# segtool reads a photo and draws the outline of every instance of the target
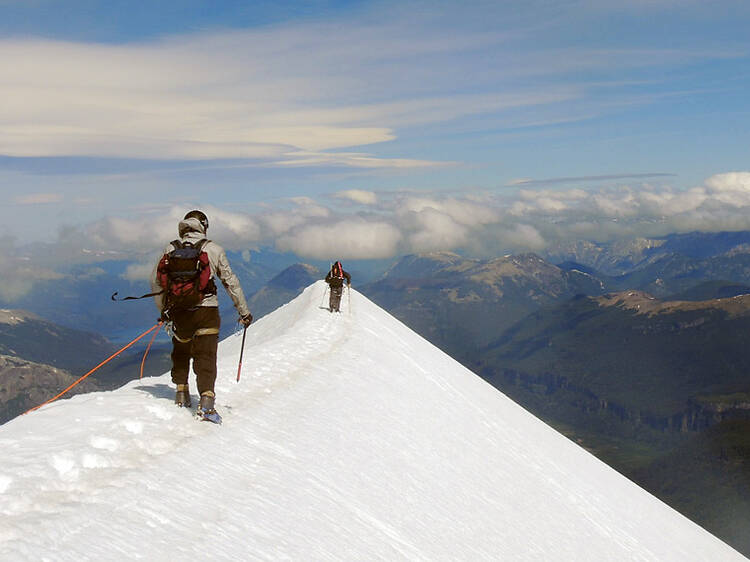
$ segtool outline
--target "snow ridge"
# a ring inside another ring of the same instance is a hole
[[[551,429],[356,292],[344,296],[341,315],[325,310],[325,285],[318,281],[292,302],[254,323],[248,330],[241,383],[234,383],[242,335],[236,334],[220,343],[217,407],[224,417],[224,426],[194,422],[190,412],[172,405],[174,391],[168,374],[131,383],[115,391],[81,395],[52,404],[0,427],[0,446],[6,454],[0,469],[0,559],[26,560],[177,559],[200,556],[219,559],[292,560],[745,560],[742,556]]]

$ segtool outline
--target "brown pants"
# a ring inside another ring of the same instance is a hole
[[[183,311],[175,311],[171,313],[175,337],[173,337],[172,365],[171,376],[174,384],[188,384],[191,357],[193,361],[193,369],[196,375],[197,389],[200,395],[206,391],[214,391],[217,369],[216,363],[217,359],[218,333],[205,335],[195,335],[196,331],[203,329],[218,329],[220,325],[220,319],[218,307],[199,307],[195,310]]]

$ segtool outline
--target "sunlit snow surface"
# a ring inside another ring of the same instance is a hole
[[[224,417],[224,426],[194,421],[190,411],[173,406],[174,390],[168,375],[133,382],[116,391],[82,395],[56,403],[0,426],[0,559],[5,560],[404,560],[707,560],[745,560],[742,556],[542,423],[356,292],[343,298],[342,314],[330,314],[324,307],[324,283],[318,282],[290,303],[248,329],[241,382],[235,383],[241,335],[234,335],[221,343],[216,405]]]

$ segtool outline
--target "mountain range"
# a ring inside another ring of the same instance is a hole
[[[685,431],[707,428],[716,410],[725,409],[723,397],[749,390],[750,357],[744,346],[750,327],[750,295],[707,301],[662,301],[640,291],[628,291],[595,297],[581,297],[532,313],[503,334],[502,338],[485,349],[480,358],[489,365],[503,365],[507,371],[519,371],[537,380],[552,374],[556,379],[555,385],[575,388],[602,401],[622,415],[659,428],[675,427]],[[712,407],[712,396],[718,405]]]
[[[326,275],[316,267],[308,264],[297,263],[289,266],[263,286],[248,299],[248,304],[255,319],[258,319],[290,301],[300,294],[304,288]]]
[[[461,359],[473,355],[476,350],[488,344],[514,324],[541,307],[570,298],[577,294],[601,294],[607,289],[601,280],[575,269],[566,270],[549,263],[534,254],[511,255],[489,260],[468,259],[452,253],[438,252],[429,254],[407,256],[398,261],[380,280],[362,287],[363,293],[398,318],[406,322],[410,327],[453,356]]]
[[[574,262],[586,265],[595,269],[605,275],[615,277],[645,268],[654,263],[673,256],[681,256],[690,260],[702,260],[727,254],[750,251],[750,230],[737,232],[695,232],[680,234],[674,234],[660,238],[645,238],[623,239],[607,243],[600,243],[587,240],[568,241],[556,243],[545,251],[544,257],[553,263]]]

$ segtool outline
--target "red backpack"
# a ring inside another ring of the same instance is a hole
[[[199,305],[205,296],[216,293],[216,287],[212,278],[208,255],[203,249],[208,240],[203,239],[194,244],[177,240],[170,242],[175,248],[162,257],[157,268],[157,276],[159,283],[163,289],[165,311],[190,309]]]
[[[339,279],[343,279],[344,278],[342,265],[338,260],[332,267],[332,276]]]

